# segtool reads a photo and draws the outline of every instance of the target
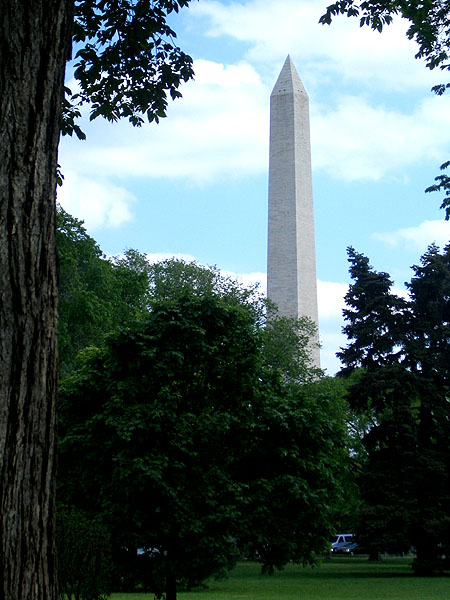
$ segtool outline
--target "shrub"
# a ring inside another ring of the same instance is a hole
[[[110,538],[108,532],[104,525],[93,519],[86,513],[72,507],[62,506],[57,509],[57,549],[59,596],[61,600],[105,600],[110,594],[111,561]]]

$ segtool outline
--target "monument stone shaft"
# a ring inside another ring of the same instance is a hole
[[[292,60],[288,55],[270,98],[270,148],[269,181],[268,246],[268,297],[278,305],[280,315],[296,317],[308,316],[318,325],[317,291],[311,162],[309,111],[309,99]],[[317,336],[312,350],[314,366],[321,367]]]

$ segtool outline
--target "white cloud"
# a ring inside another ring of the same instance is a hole
[[[412,247],[424,252],[431,243],[435,243],[442,248],[450,242],[450,222],[442,220],[435,220],[431,221],[425,221],[416,227],[404,228],[392,232],[380,233],[376,233],[372,234],[372,238],[387,244],[392,247],[401,246]]]
[[[321,281],[317,281],[318,295],[318,302],[319,320],[342,319],[342,311],[345,305],[344,297],[348,289],[348,284],[344,283]]]
[[[240,283],[247,287],[253,286],[257,285],[259,292],[263,295],[267,295],[267,277],[266,273],[259,272],[247,273],[237,273],[230,271],[225,270],[221,270],[221,274],[226,277],[229,277],[236,280]]]
[[[260,172],[266,166],[268,153],[268,132],[267,109],[269,95],[254,68],[245,63],[227,66],[204,60],[197,60],[195,64],[196,79],[183,87],[183,97],[169,106],[169,119],[163,119],[159,125],[148,125],[137,129],[132,127],[126,122],[111,124],[101,120],[85,125],[88,130],[88,141],[84,144],[68,138],[63,139],[61,149],[62,163],[76,164],[83,173],[96,174],[111,177],[143,176],[150,177],[185,178],[200,183],[205,183],[225,174],[231,176]]]
[[[326,371],[326,375],[331,376],[335,374],[341,369],[342,365],[336,354],[337,351],[346,346],[347,340],[346,336],[339,330],[333,330],[329,328],[320,328],[320,338],[321,348],[320,352],[321,360],[321,367]]]
[[[336,356],[336,352],[342,347],[346,346],[346,337],[342,332],[342,328],[344,323],[342,311],[345,306],[344,297],[348,289],[348,284],[339,282],[324,281],[318,280],[317,284],[318,298],[319,326],[319,331],[321,347],[321,367],[326,370],[326,375],[333,375],[342,368],[339,360]]]
[[[431,97],[424,100],[409,114],[375,105],[362,98],[346,96],[339,99],[335,108],[319,106],[312,107],[312,159],[314,168],[322,168],[335,177],[347,180],[379,180],[387,176],[398,177],[406,167],[427,160],[439,161],[446,152],[450,141],[450,97]]]
[[[245,63],[225,66],[211,61],[199,60],[195,62],[196,80],[183,87],[183,98],[170,105],[169,118],[158,125],[148,125],[136,130],[124,122],[112,124],[99,120],[85,126],[88,130],[88,142],[64,138],[61,145],[61,163],[77,169],[85,177],[103,178],[142,177],[184,179],[199,184],[209,183],[224,177],[236,177],[265,172],[268,161],[269,116],[268,106],[269,91],[253,67]],[[326,103],[311,103],[311,131],[313,168],[323,169],[335,178],[349,181],[362,180],[378,180],[388,177],[401,177],[407,167],[428,160],[439,162],[446,153],[450,140],[450,98],[429,96],[408,113],[386,107],[367,98],[346,95],[334,98]]]
[[[106,179],[135,177],[183,179],[194,184],[208,184],[220,179],[265,173],[268,161],[269,116],[268,103],[270,91],[287,53],[291,53],[311,95],[311,126],[313,168],[324,170],[333,177],[350,181],[402,177],[407,167],[429,160],[439,163],[445,157],[450,141],[450,98],[432,96],[428,91],[436,76],[414,59],[415,45],[405,38],[405,24],[399,20],[380,34],[358,26],[357,20],[340,17],[330,27],[318,25],[318,19],[326,7],[315,0],[280,0],[271,3],[261,0],[223,3],[213,0],[204,0],[191,6],[185,14],[187,20],[200,36],[228,36],[247,45],[247,51],[238,64],[223,64],[200,58],[194,61],[195,79],[182,87],[183,98],[170,104],[168,119],[136,129],[125,122],[111,124],[99,119],[90,124],[86,113],[84,125],[89,137],[85,144],[69,137],[62,140],[60,152],[63,169],[77,169],[86,179],[95,177],[99,188],[117,186]],[[384,106],[374,99],[381,89],[387,98],[393,91],[401,94],[416,88],[426,94],[426,99],[414,106],[408,96],[402,96],[406,110]],[[355,82],[358,86],[358,96],[347,93]],[[66,190],[73,185],[68,180]],[[68,82],[75,89],[75,82]]]
[[[247,60],[270,65],[269,69],[279,69],[279,63],[289,53],[300,60],[301,72],[313,86],[316,79],[345,79],[349,81],[357,81],[372,88],[403,91],[425,85],[429,87],[434,83],[437,75],[425,69],[422,63],[413,58],[418,48],[405,37],[406,23],[398,20],[384,30],[382,35],[367,28],[360,28],[358,20],[344,17],[336,18],[330,27],[317,24],[327,5],[313,0],[279,0],[269,3],[265,0],[253,0],[246,2],[231,2],[226,4],[213,0],[204,0],[190,8],[188,17],[194,27],[202,27],[202,33],[214,37],[227,36],[249,45],[246,55]]]
[[[193,255],[181,253],[172,253],[168,252],[166,253],[163,252],[159,253],[147,253],[146,256],[147,259],[151,264],[166,260],[173,259],[179,260],[187,262],[195,262],[195,258]]]
[[[132,208],[135,198],[130,192],[123,187],[115,185],[105,179],[100,178],[96,179],[79,175],[73,171],[64,171],[64,185],[58,189],[58,201],[67,212],[84,221],[87,229],[91,231],[104,227],[109,228],[117,228],[133,219]]]

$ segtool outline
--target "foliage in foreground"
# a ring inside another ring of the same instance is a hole
[[[78,0],[74,5],[74,14],[72,36],[75,53],[73,76],[77,83],[75,94],[66,86],[63,108],[62,133],[71,135],[75,134],[82,140],[85,136],[77,122],[81,114],[81,107],[87,103],[90,107],[90,120],[100,116],[110,121],[126,118],[135,126],[142,126],[145,116],[150,123],[166,116],[168,97],[174,99],[180,97],[179,86],[193,77],[192,60],[175,43],[176,34],[168,24],[169,15],[188,5],[190,0],[125,0],[107,3],[96,0]]]
[[[128,586],[127,575],[137,568],[140,585],[161,595],[165,587],[167,598],[173,598],[176,585],[191,587],[213,574],[221,575],[231,568],[241,554],[258,556],[267,572],[281,568],[288,562],[313,563],[329,542],[345,464],[345,430],[341,412],[334,409],[334,399],[327,393],[316,394],[313,384],[299,386],[307,371],[302,363],[296,371],[292,366],[303,354],[292,348],[292,361],[279,363],[264,322],[263,307],[252,293],[223,280],[208,293],[176,287],[171,298],[162,294],[151,300],[147,312],[106,338],[103,348],[88,348],[81,354],[79,369],[62,382],[60,400],[61,428],[59,494],[62,500],[98,514],[111,532],[117,585]],[[147,550],[147,555],[137,555],[137,548]],[[306,334],[299,342],[308,345],[309,339]]]
[[[145,117],[151,122],[165,116],[169,97],[178,98],[180,84],[192,77],[192,60],[174,44],[176,34],[168,24],[169,14],[188,4],[188,0],[63,0],[22,2],[4,0],[0,7],[1,31],[0,91],[1,105],[0,133],[1,229],[0,279],[2,348],[0,366],[2,430],[0,449],[1,474],[0,497],[3,515],[15,515],[13,519],[1,519],[2,558],[1,595],[15,600],[38,599],[55,600],[56,591],[54,486],[56,475],[56,406],[58,369],[57,358],[57,257],[55,243],[55,197],[57,178],[57,153],[60,131],[85,137],[76,122],[82,103],[92,106],[91,119],[101,115],[112,121],[125,117],[138,126]],[[75,55],[75,78],[79,84],[73,93],[64,86],[65,65],[72,55],[72,41]]]

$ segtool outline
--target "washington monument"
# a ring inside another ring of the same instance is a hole
[[[292,61],[288,55],[270,98],[270,146],[269,179],[268,256],[268,297],[278,305],[280,316],[297,317],[307,316],[318,325],[317,293],[311,163],[309,111],[308,96]],[[313,341],[312,356],[314,366],[320,367],[320,356],[317,336]]]

